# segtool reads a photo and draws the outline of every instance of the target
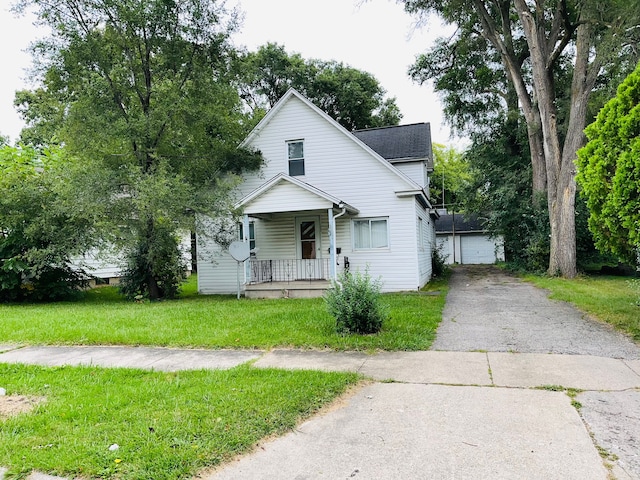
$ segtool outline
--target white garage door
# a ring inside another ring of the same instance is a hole
[[[461,243],[461,263],[466,264],[492,264],[496,262],[495,244],[492,240],[485,236],[481,235],[465,235],[460,237]]]

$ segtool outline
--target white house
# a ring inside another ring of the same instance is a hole
[[[437,244],[447,264],[492,264],[505,259],[503,238],[492,238],[484,228],[481,221],[476,215],[452,214],[442,213],[436,222],[436,228]]]
[[[122,274],[122,270],[126,267],[123,253],[114,247],[104,247],[101,249],[93,249],[83,255],[72,258],[71,263],[72,268],[83,271],[89,276],[89,286],[104,285],[119,285]],[[186,266],[186,274],[190,275],[192,270],[191,237],[189,233],[185,233],[182,237],[179,247],[182,254],[183,261]]]
[[[415,290],[426,284],[432,275],[431,256],[436,243],[434,221],[437,214],[432,208],[428,195],[429,173],[433,167],[429,123],[349,132],[295,90],[289,90],[246,138],[242,145],[260,150],[266,162],[258,173],[246,175],[237,192],[238,206],[245,214],[239,230],[242,239],[250,244],[253,253],[250,259],[239,265],[226,251],[216,256],[202,254],[216,249],[205,237],[198,237],[198,289],[203,294],[236,293],[239,271],[240,287],[248,297],[317,295],[345,268],[355,271],[368,271],[372,278],[382,277],[383,291]]]

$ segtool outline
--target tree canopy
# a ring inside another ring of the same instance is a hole
[[[20,0],[20,8],[34,7],[40,21],[52,27],[52,37],[35,45],[34,58],[41,73],[42,87],[32,92],[23,92],[18,98],[28,125],[24,135],[40,142],[61,142],[70,154],[82,159],[93,176],[100,179],[79,197],[79,203],[108,205],[105,214],[111,225],[111,241],[128,252],[129,264],[125,272],[131,274],[130,293],[136,292],[156,298],[175,295],[181,271],[177,249],[179,234],[195,229],[196,214],[215,216],[228,213],[230,204],[229,192],[235,183],[234,175],[260,166],[261,155],[238,149],[237,144],[251,125],[232,81],[230,65],[233,52],[227,38],[237,25],[236,13],[225,10],[223,3],[212,0],[103,0]]]
[[[342,125],[349,130],[360,129],[398,124],[402,117],[394,98],[385,98],[386,92],[372,74],[347,66],[340,62],[311,59],[306,60],[296,53],[289,54],[282,45],[269,43],[262,46],[255,52],[248,52],[240,57],[238,67],[240,88],[242,97],[252,109],[265,109],[273,106],[286,92],[289,88],[295,88]]]
[[[445,145],[433,143],[434,166],[434,170],[431,176],[432,179],[430,193],[433,204],[437,206],[451,207],[457,211],[460,211],[461,206],[461,198],[473,179],[470,166],[464,154],[451,147],[446,147]]]
[[[585,130],[589,141],[585,147],[578,152],[578,180],[589,209],[589,227],[593,233],[598,248],[612,253],[621,259],[632,264],[638,264],[640,252],[640,65],[635,69],[618,88],[617,95],[604,106],[593,123]]]
[[[449,90],[447,111],[460,128],[472,122],[489,128],[494,118],[504,118],[503,122],[514,121],[512,105],[517,105],[522,114],[526,128],[531,170],[533,200],[544,192],[549,213],[550,239],[548,273],[573,277],[576,273],[575,195],[576,190],[574,161],[577,149],[584,143],[583,130],[587,119],[589,102],[594,88],[600,83],[604,83],[627,65],[636,63],[637,57],[639,7],[626,2],[585,0],[573,2],[546,0],[527,2],[523,0],[482,0],[466,1],[404,0],[406,10],[417,15],[436,13],[446,21],[459,27],[457,33],[449,39],[441,39],[431,53],[418,59],[411,73],[419,80],[437,78],[436,84]],[[502,105],[506,105],[506,116],[501,115]]]

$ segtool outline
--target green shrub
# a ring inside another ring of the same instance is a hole
[[[370,334],[379,332],[386,317],[388,308],[381,303],[381,280],[372,280],[367,271],[363,274],[357,273],[343,272],[336,281],[331,283],[333,288],[329,289],[325,295],[325,301],[329,312],[336,320],[336,330],[342,334],[356,333],[361,334]]]
[[[444,274],[448,272],[449,268],[448,264],[446,262],[447,256],[443,254],[443,250],[444,244],[441,244],[436,247],[432,249],[432,276],[434,277],[441,278]]]

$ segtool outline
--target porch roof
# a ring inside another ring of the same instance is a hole
[[[279,173],[243,198],[236,204],[236,208],[242,208],[245,214],[265,214],[283,212],[337,208],[345,208],[350,214],[357,214],[359,210],[338,198],[296,178],[283,173]]]

